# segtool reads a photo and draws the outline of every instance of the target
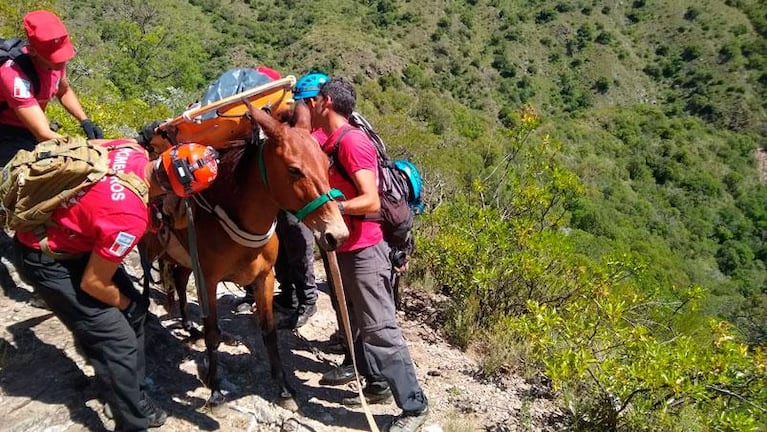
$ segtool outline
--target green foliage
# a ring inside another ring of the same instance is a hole
[[[23,16],[29,11],[41,9],[46,9],[58,13],[60,9],[56,7],[56,1],[52,0],[18,0],[14,1],[4,2],[0,3],[0,37],[24,37]]]
[[[580,190],[579,184],[571,173],[561,168],[556,160],[557,144],[546,137],[532,137],[539,122],[535,113],[528,109],[521,117],[520,128],[509,135],[503,149],[503,156],[499,163],[488,167],[486,177],[474,181],[473,189],[468,195],[456,197],[438,207],[428,215],[426,237],[422,248],[423,260],[436,281],[455,301],[450,313],[451,330],[457,342],[464,345],[469,341],[475,329],[484,327],[506,315],[518,313],[530,298],[545,298],[549,301],[559,302],[571,295],[572,284],[549,279],[550,271],[561,268],[569,259],[570,247],[563,242],[563,236],[552,229],[562,224],[564,216],[563,203]]]
[[[113,103],[101,103],[81,95],[80,99],[83,107],[91,119],[102,127],[106,138],[134,137],[144,124],[154,120],[167,118],[171,117],[171,112],[164,105],[150,106],[140,99],[121,100]],[[84,135],[79,125],[66,111],[61,105],[55,104],[48,107],[47,114],[49,119],[58,123],[62,126],[60,133],[72,135]]]
[[[494,373],[524,360],[527,367],[539,368],[561,392],[570,411],[573,430],[686,430],[705,429],[748,430],[764,423],[767,400],[764,352],[750,349],[737,339],[729,325],[720,321],[700,322],[698,312],[705,301],[705,291],[698,287],[669,290],[641,257],[651,256],[647,250],[638,253],[606,254],[593,261],[575,251],[576,237],[559,230],[565,218],[565,204],[583,199],[580,184],[552,158],[559,148],[555,142],[534,133],[539,124],[536,115],[528,108],[517,122],[518,128],[509,135],[499,164],[487,167],[488,175],[476,180],[468,193],[441,204],[424,220],[418,259],[448,299],[446,328],[456,343],[464,347],[474,340],[482,339],[485,372]],[[573,211],[574,220],[584,217]]]
[[[690,430],[678,421],[681,414],[687,422],[715,430],[757,430],[765,421],[764,405],[767,400],[763,387],[766,382],[763,352],[750,350],[735,339],[725,323],[711,322],[703,334],[668,334],[663,321],[648,321],[645,317],[650,313],[660,318],[671,319],[681,306],[664,304],[638,294],[629,279],[614,280],[629,268],[620,270],[621,264],[607,266],[604,283],[594,286],[595,291],[574,301],[567,307],[556,308],[530,302],[528,315],[509,323],[510,331],[526,338],[534,347],[547,374],[571,401],[570,407],[577,427],[585,430],[627,428],[641,430]],[[699,292],[691,291],[692,299],[701,296]]]

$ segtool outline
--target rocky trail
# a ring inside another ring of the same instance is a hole
[[[353,395],[353,386],[327,387],[318,385],[320,375],[342,360],[342,356],[322,352],[336,328],[335,318],[328,295],[321,291],[316,315],[299,331],[279,330],[282,359],[291,384],[296,389],[299,412],[291,412],[276,406],[277,390],[270,377],[268,362],[255,318],[251,313],[239,314],[231,312],[244,291],[231,284],[220,284],[218,306],[221,330],[236,336],[240,344],[220,347],[222,386],[226,393],[228,403],[212,412],[205,404],[209,392],[198,379],[198,368],[204,359],[204,343],[190,340],[180,327],[177,315],[164,310],[164,293],[153,289],[147,332],[147,373],[151,396],[170,416],[160,432],[194,431],[369,431],[362,408],[348,408],[338,403],[343,397]],[[93,370],[76,351],[70,334],[49,311],[28,305],[32,289],[19,280],[9,258],[10,244],[1,245],[0,285],[0,431],[58,431],[112,430],[115,424],[103,415],[103,404],[98,399]],[[561,415],[547,390],[513,375],[490,380],[483,378],[475,359],[445,342],[436,329],[437,311],[434,298],[406,287],[400,322],[409,345],[419,378],[430,401],[431,415],[422,431],[561,431]],[[370,406],[380,428],[400,411],[392,404]],[[127,269],[140,280],[137,255],[132,254]],[[322,265],[316,265],[318,279],[324,279]],[[200,316],[194,302],[191,307],[193,316]],[[190,301],[195,302],[194,288],[189,288]]]

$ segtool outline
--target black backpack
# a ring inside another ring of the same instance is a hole
[[[16,38],[10,38],[8,39],[0,38],[0,67],[8,60],[11,59],[18,64],[23,72],[30,80],[32,93],[36,95],[40,88],[39,77],[30,57],[21,50],[26,45],[28,41]],[[8,108],[7,102],[0,102],[0,112]]]
[[[376,214],[366,215],[366,219],[381,221],[384,238],[392,250],[391,259],[396,268],[402,266],[414,249],[414,238],[412,232],[414,217],[413,209],[408,205],[410,189],[403,174],[389,157],[386,151],[384,142],[365,118],[355,111],[349,118],[350,125],[365,132],[376,148],[378,163],[379,176],[378,188],[380,203],[380,212]],[[340,174],[353,183],[350,176],[338,161],[338,149],[340,142],[344,135],[354,128],[349,127],[339,135],[335,142],[330,154],[332,160]]]

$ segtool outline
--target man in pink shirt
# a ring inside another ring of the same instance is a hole
[[[327,154],[337,150],[335,162],[341,166],[331,165],[329,173],[330,186],[342,191],[348,200],[338,203],[350,233],[349,239],[337,250],[339,267],[352,322],[355,356],[366,381],[363,392],[369,404],[388,401],[393,395],[397,406],[404,411],[383,429],[390,432],[414,432],[422,426],[428,415],[428,401],[418,382],[408,348],[397,322],[392,290],[389,251],[379,222],[365,218],[367,214],[378,212],[380,205],[377,183],[377,156],[375,147],[364,132],[350,125],[348,119],[356,105],[356,93],[351,82],[340,78],[334,78],[321,85],[312,107],[313,122],[322,127],[329,137],[322,147]],[[326,373],[319,382],[330,385],[345,384],[353,379],[353,368],[347,363]],[[356,405],[361,402],[355,397],[348,397],[341,402],[347,405]]]
[[[50,100],[57,97],[64,108],[78,121],[89,139],[103,138],[103,132],[87,116],[66,77],[66,65],[74,56],[74,49],[65,26],[54,13],[44,10],[28,12],[24,17],[24,25],[28,41],[28,46],[18,47],[12,51],[11,58],[0,65],[0,166],[4,166],[15,154],[19,149],[31,150],[37,142],[62,137],[51,129],[45,111]]]
[[[108,175],[54,211],[44,234],[17,231],[15,239],[15,265],[22,279],[33,286],[54,313],[73,334],[76,343],[93,366],[99,379],[107,385],[107,400],[115,419],[117,431],[141,431],[162,425],[168,416],[150,400],[145,391],[144,325],[149,303],[148,293],[139,293],[121,263],[142,237],[149,223],[148,209],[143,197],[113,175]],[[110,168],[119,173],[134,175],[145,183],[150,197],[170,192],[184,197],[207,187],[216,177],[218,155],[213,148],[195,144],[184,144],[167,149],[157,161],[150,162],[145,151],[133,140],[94,140],[97,144],[109,147]]]

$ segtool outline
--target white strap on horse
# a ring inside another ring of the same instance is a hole
[[[242,246],[255,249],[263,246],[268,243],[276,228],[276,219],[272,224],[265,234],[255,234],[247,232],[238,226],[228,215],[225,210],[218,205],[212,207],[203,196],[196,194],[194,197],[195,202],[202,208],[212,214],[215,215],[221,226],[230,238],[234,242]]]

